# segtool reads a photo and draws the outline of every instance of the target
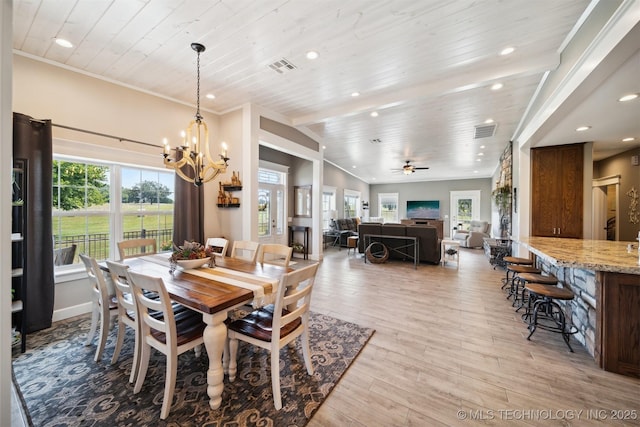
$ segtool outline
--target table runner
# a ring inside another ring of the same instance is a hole
[[[255,309],[256,308],[273,303],[278,287],[279,279],[259,277],[251,274],[221,267],[208,268],[205,267],[197,269],[188,269],[184,270],[185,273],[217,281],[253,291],[254,297],[252,304]],[[165,266],[169,266],[169,261],[166,255],[157,254],[141,257],[144,259]],[[265,293],[265,286],[271,285],[271,293]]]

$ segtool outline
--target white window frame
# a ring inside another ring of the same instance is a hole
[[[344,208],[344,204],[347,200],[347,198],[355,198],[355,213],[354,217],[361,217],[361,192],[353,190],[345,189],[343,196],[343,210]],[[343,211],[343,217],[348,218],[347,214]]]
[[[338,219],[336,218],[332,218],[333,213],[337,218],[336,207],[336,188],[328,186],[323,186],[322,199],[322,217],[323,231],[326,231],[330,229],[330,224],[332,219]]]
[[[391,222],[395,223],[399,222],[399,193],[378,193],[378,216],[383,217],[383,202],[387,200],[394,200],[396,205],[395,213],[393,218],[388,219],[384,217],[384,223]]]

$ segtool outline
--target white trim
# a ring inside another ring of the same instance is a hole
[[[613,176],[593,179],[592,184],[593,187],[598,187],[602,186],[615,185],[620,184],[621,175],[615,175]]]
[[[52,321],[55,322],[73,317],[84,314],[92,312],[92,302],[89,302],[81,304],[56,310],[54,310],[52,317]]]
[[[264,160],[259,160],[259,168],[266,169],[278,172],[284,173],[288,173],[289,170],[289,166],[284,165],[271,162]]]

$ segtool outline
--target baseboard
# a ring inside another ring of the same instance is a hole
[[[67,319],[73,317],[91,312],[92,310],[92,302],[85,303],[53,311],[52,321],[54,322]]]

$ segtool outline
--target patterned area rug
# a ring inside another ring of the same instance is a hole
[[[234,383],[229,383],[226,375],[222,406],[216,410],[210,409],[206,392],[207,357],[205,352],[197,359],[192,351],[179,356],[177,381],[171,411],[166,421],[159,420],[165,377],[165,356],[153,350],[146,379],[141,392],[135,395],[128,379],[132,363],[133,333],[128,327],[124,346],[117,363],[111,366],[110,361],[115,342],[115,329],[112,328],[101,363],[94,362],[95,345],[83,346],[90,324],[89,315],[58,322],[50,329],[29,335],[27,353],[14,353],[13,367],[16,380],[34,426],[248,426],[302,426],[306,424],[328,395],[372,335],[373,330],[317,313],[311,313],[310,332],[312,359],[315,371],[313,377],[307,374],[300,346],[287,346],[280,351],[282,407],[280,411],[274,410],[271,386],[269,352],[240,342],[238,359],[238,374]]]

